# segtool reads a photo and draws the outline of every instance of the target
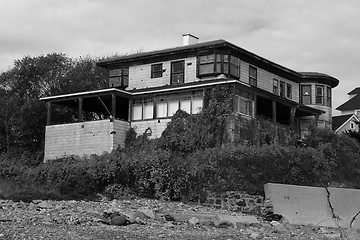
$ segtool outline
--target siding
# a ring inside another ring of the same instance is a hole
[[[200,80],[201,79],[196,78],[196,57],[191,57],[193,58],[180,59],[172,61],[156,62],[156,63],[133,66],[129,68],[129,85],[127,89],[130,90],[135,88],[138,89],[168,85],[170,84],[171,72],[171,62],[182,60],[185,60],[185,64],[184,68],[185,74],[185,83],[192,82]],[[151,64],[163,63],[163,76],[158,78],[151,78]]]
[[[162,132],[166,129],[167,125],[171,120],[170,118],[168,119],[151,120],[141,121],[136,121],[131,123],[131,127],[134,128],[134,129],[138,135],[140,135],[144,133],[148,128],[150,128],[152,132],[151,138],[157,138],[161,136]]]

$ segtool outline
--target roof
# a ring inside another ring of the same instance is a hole
[[[348,93],[348,95],[359,94],[360,94],[360,87],[358,87],[354,89]]]
[[[333,77],[323,73],[315,72],[299,72],[301,75],[302,80],[316,81],[329,85],[333,88],[337,86],[339,84],[339,80]]]
[[[343,111],[347,110],[351,110],[360,109],[360,94],[358,95],[357,95],[353,97],[346,102],[341,105],[340,106],[335,109],[337,110]]]
[[[347,114],[349,115],[341,115],[332,117],[332,130],[335,131],[337,130],[352,118],[355,117],[356,120],[358,120],[356,116],[357,115],[351,114]]]
[[[259,56],[225,40],[221,39],[217,40],[204,42],[171,48],[146,52],[137,53],[108,59],[97,62],[98,66],[106,68],[112,68],[119,65],[132,63],[140,61],[142,64],[152,59],[156,59],[158,62],[162,58],[173,56],[180,54],[192,54],[196,55],[199,51],[204,50],[224,48],[227,49],[232,50],[241,55],[242,58],[256,62],[261,67],[265,67],[270,68],[274,71],[284,74],[294,79],[298,82],[302,80],[315,80],[329,85],[332,87],[337,87],[339,80],[326,74],[314,72],[298,72],[285,67]]]

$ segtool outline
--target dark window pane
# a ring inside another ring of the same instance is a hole
[[[199,73],[200,75],[205,74],[209,74],[214,73],[214,65],[212,64],[203,64],[205,65],[200,65],[199,68]]]
[[[201,56],[200,59],[200,64],[213,63],[215,59],[215,55],[208,55],[206,56]]]
[[[311,96],[309,95],[304,95],[302,98],[302,103],[305,104],[311,104]]]

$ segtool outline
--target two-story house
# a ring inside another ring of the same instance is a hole
[[[332,125],[333,130],[337,133],[343,133],[347,131],[348,130],[359,131],[359,126],[355,123],[359,122],[360,116],[360,87],[357,87],[348,93],[350,99],[335,109],[341,111],[341,115],[333,117],[333,127]]]
[[[204,90],[219,85],[231,86],[234,94],[234,113],[249,119],[261,116],[290,127],[300,134],[305,134],[309,125],[314,122],[321,127],[331,127],[331,100],[331,89],[337,86],[339,81],[335,78],[325,74],[309,72],[297,72],[268,60],[224,40],[218,40],[198,43],[198,38],[186,33],[183,37],[184,46],[155,51],[138,53],[98,62],[99,66],[106,68],[109,72],[109,88],[100,90],[47,97],[40,99],[47,102],[48,110],[48,117],[46,131],[45,154],[45,160],[61,157],[65,154],[99,154],[124,146],[125,134],[130,127],[134,128],[139,135],[146,132],[153,137],[159,137],[176,111],[181,109],[191,114],[196,114],[202,109],[204,100]],[[78,122],[66,124],[53,125],[51,121],[51,107],[54,103],[68,107],[78,109]],[[92,112],[104,115],[107,119],[92,121],[85,121],[83,111]]]

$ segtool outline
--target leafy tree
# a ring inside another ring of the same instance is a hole
[[[21,59],[14,62],[14,67],[0,74],[0,152],[9,151],[21,152],[26,151],[35,152],[39,151],[43,148],[46,119],[46,107],[44,102],[40,102],[39,98],[47,96],[55,95],[73,92],[100,89],[106,87],[107,83],[107,74],[106,70],[96,66],[97,59],[86,58],[72,59],[62,53],[54,53],[35,57],[25,56]],[[73,111],[67,111],[61,108],[55,107],[52,116],[55,121],[73,115]]]

